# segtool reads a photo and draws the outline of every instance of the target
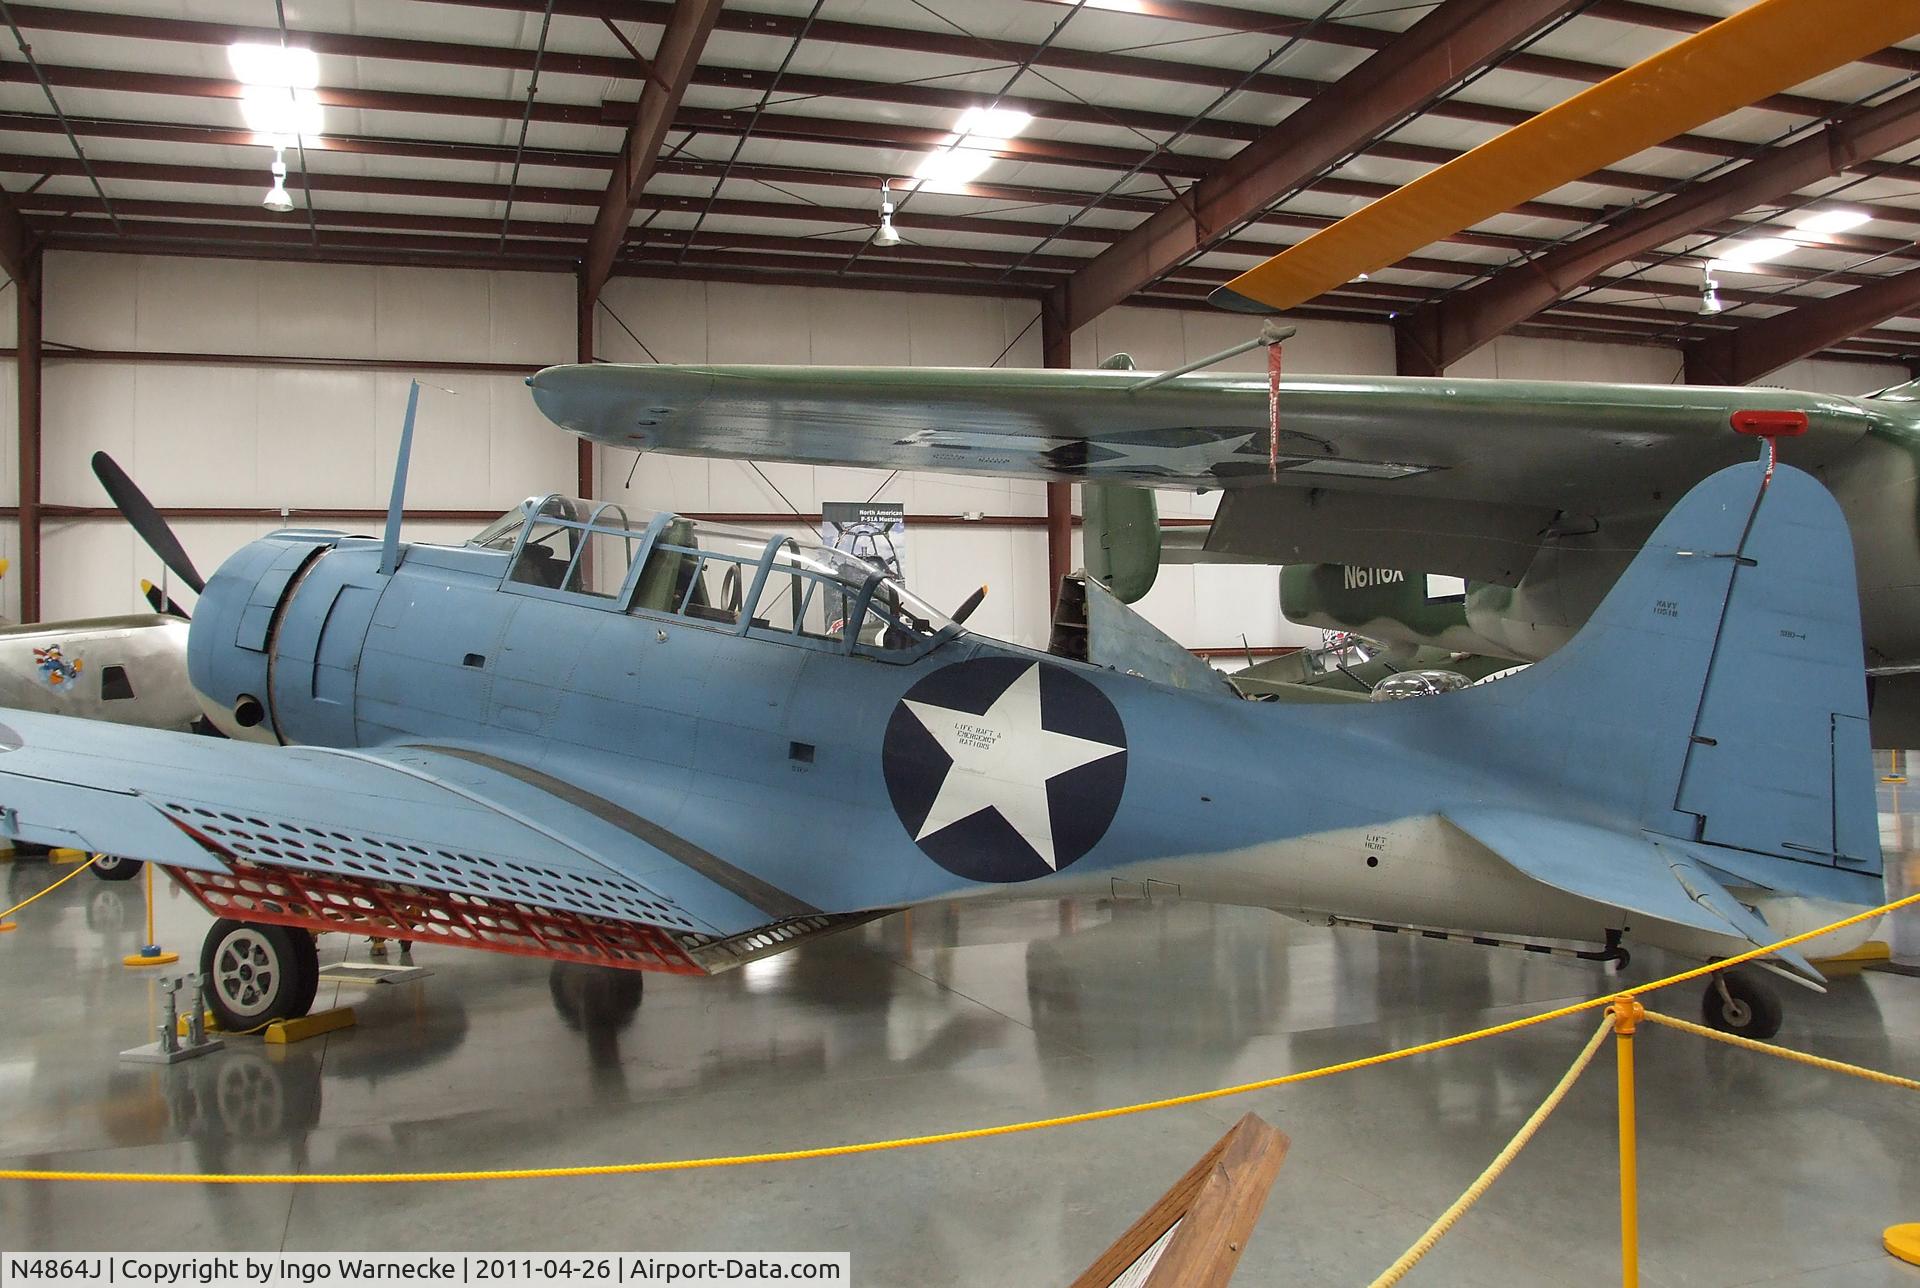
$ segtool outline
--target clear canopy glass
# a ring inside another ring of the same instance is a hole
[[[846,640],[882,650],[914,649],[954,624],[872,563],[808,537],[768,536],[671,515],[628,510],[616,504],[554,495],[526,500],[469,539],[468,546],[513,554],[508,582],[602,599],[624,598],[624,610],[668,613],[705,623],[827,640]]]

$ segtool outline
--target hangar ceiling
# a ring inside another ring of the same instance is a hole
[[[1742,7],[1739,0],[1265,0],[679,0],[678,4],[587,0],[313,0],[104,0],[97,6],[0,5],[0,181],[28,236],[51,248],[515,268],[952,292],[1038,297],[1076,327],[1113,303],[1198,308],[1214,285],[1538,110]],[[1503,332],[1688,347],[1690,379],[1750,380],[1787,349],[1865,361],[1920,362],[1920,46],[1891,48],[1556,190],[1315,300],[1303,315],[1396,326],[1403,371],[1440,369]],[[285,151],[290,211],[262,208],[274,148],[250,127],[229,46],[250,42],[315,50],[317,117]],[[1200,237],[1169,240],[1147,221],[1169,207],[1204,215]],[[889,183],[898,245],[876,243],[883,180]]]

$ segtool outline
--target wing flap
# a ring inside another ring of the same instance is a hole
[[[222,863],[137,793],[22,776],[7,775],[0,783],[0,832],[9,838],[54,847],[67,847],[93,852],[137,856],[170,866],[208,871],[224,870]]]
[[[567,785],[498,760],[482,767],[448,749],[395,749],[376,753],[265,746],[7,710],[0,717],[0,801],[13,832],[30,840],[52,835],[89,849],[204,870],[224,870],[223,858],[356,880],[386,881],[646,925],[701,938],[725,938],[815,910],[686,841],[582,792],[553,790]]]

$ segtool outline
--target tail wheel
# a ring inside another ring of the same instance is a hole
[[[1783,1006],[1777,993],[1749,971],[1735,969],[1714,974],[1703,997],[1703,1018],[1708,1027],[1737,1036],[1763,1041],[1773,1038],[1780,1029],[1783,1018]]]
[[[141,860],[126,858],[121,856],[101,854],[94,856],[92,868],[94,875],[100,879],[110,881],[123,881],[131,879],[138,874],[143,865]]]
[[[306,1015],[318,991],[318,958],[313,936],[305,930],[222,919],[214,924],[203,943],[199,967],[206,980],[206,1000],[220,1028],[233,1033],[260,1028],[273,1021]]]

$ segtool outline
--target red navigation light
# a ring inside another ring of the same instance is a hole
[[[1738,433],[1767,438],[1801,436],[1807,431],[1809,423],[1806,413],[1801,411],[1765,410],[1748,409],[1731,412],[1730,419],[1731,427]]]

